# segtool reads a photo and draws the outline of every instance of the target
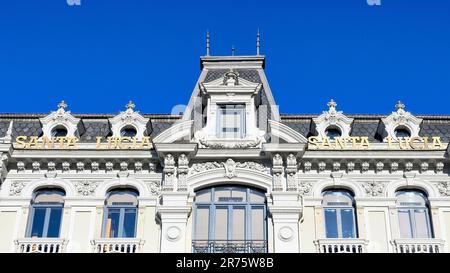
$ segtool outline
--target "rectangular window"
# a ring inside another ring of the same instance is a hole
[[[107,208],[107,218],[105,224],[104,238],[135,238],[136,223],[137,209],[135,208]]]
[[[245,135],[245,105],[239,104],[228,104],[226,105],[218,105],[218,121],[217,134],[219,138],[243,138]]]
[[[104,238],[115,238],[119,237],[119,233],[120,213],[120,209],[117,209],[112,208],[108,209],[108,216],[106,220],[105,234]]]
[[[215,226],[215,240],[221,241],[222,240],[227,240],[228,238],[228,207],[217,207],[216,209]]]
[[[31,232],[30,237],[39,238],[44,237],[44,226],[45,222],[46,208],[34,208],[34,212],[33,216]]]
[[[414,210],[415,218],[414,216],[415,224],[415,238],[429,238],[431,237],[428,220],[427,210],[423,209],[416,209]]]
[[[123,209],[124,211],[124,215],[123,228],[122,237],[125,238],[133,238],[135,237],[136,219],[136,215],[137,213],[135,208],[130,208],[132,209]]]
[[[33,238],[58,238],[60,230],[62,215],[62,207],[33,207],[32,222],[31,230],[30,231],[29,236]]]
[[[410,216],[409,210],[399,210],[398,213],[399,220],[400,234],[401,238],[413,238],[412,222]]]
[[[355,238],[355,225],[354,220],[353,209],[341,209],[341,216],[342,234],[342,238]]]
[[[61,221],[62,212],[62,208],[58,207],[54,208],[50,208],[49,222],[47,232],[47,237],[52,238],[58,238],[59,236]]]
[[[209,238],[209,212],[210,214],[209,206],[199,206],[198,208],[197,206],[195,233],[195,239],[200,240],[208,240]]]

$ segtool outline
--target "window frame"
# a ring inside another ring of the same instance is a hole
[[[241,104],[237,103],[235,104],[217,104],[217,111],[216,130],[216,134],[218,138],[225,139],[243,139],[246,135],[246,104]],[[227,132],[223,132],[224,128],[232,128],[230,127],[224,127],[222,123],[222,118],[225,112],[231,110],[239,112],[241,126],[240,128],[236,127],[239,131],[235,133],[233,137],[229,137]]]
[[[136,201],[139,195],[136,191],[129,189],[125,189],[123,190],[113,190],[108,193],[104,210],[104,214],[102,224],[102,238],[108,239],[119,238],[136,238],[137,234],[138,210],[138,205],[108,205],[107,202],[111,195],[118,192],[131,192],[136,195]],[[107,226],[106,224],[108,219],[109,213],[111,209],[119,210],[119,222],[118,227],[117,236],[113,237],[106,237],[106,230]],[[129,209],[133,209],[135,214],[133,236],[131,237],[123,237],[125,222],[125,216],[126,210],[131,210]]]
[[[399,234],[400,238],[405,239],[423,239],[424,237],[418,237],[418,230],[416,224],[416,210],[424,210],[426,215],[426,225],[428,236],[424,238],[434,238],[434,233],[430,211],[429,206],[429,202],[428,198],[426,194],[419,190],[405,190],[398,190],[396,193],[397,202],[398,200],[398,196],[402,194],[409,193],[413,193],[419,196],[424,199],[425,205],[423,206],[411,205],[409,206],[396,204],[397,216],[397,221],[399,229]],[[411,237],[403,237],[401,233],[400,219],[399,215],[401,211],[408,211],[408,218],[409,226],[411,234]]]
[[[352,200],[352,206],[346,205],[327,205],[322,202],[323,220],[324,230],[325,234],[325,238],[330,239],[354,239],[359,237],[358,229],[357,224],[355,204],[356,204],[354,197],[352,193],[346,190],[338,189],[331,189],[323,191],[322,196],[323,197],[326,195],[336,193],[338,192],[347,196]],[[351,208],[352,216],[353,237],[343,237],[343,232],[342,211],[347,210]],[[326,218],[326,210],[334,210],[336,215],[336,221],[337,233],[338,237],[328,237],[327,223]]]

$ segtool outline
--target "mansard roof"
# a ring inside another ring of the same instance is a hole
[[[11,121],[13,122],[12,138],[20,135],[27,136],[42,136],[42,126],[39,120],[47,114],[0,114],[0,138],[5,136]],[[111,127],[107,119],[114,117],[114,114],[72,114],[77,118],[81,119],[83,123],[85,132],[80,135],[80,142],[95,142],[95,138],[98,136],[106,137],[111,135]],[[370,141],[377,142],[381,142],[382,140],[378,132],[379,128],[382,124],[381,120],[388,115],[381,115],[347,114],[348,118],[353,118],[354,120],[351,126],[351,136],[368,136]],[[420,129],[419,135],[424,136],[440,136],[444,142],[450,142],[450,116],[446,115],[416,115],[416,117],[423,119]],[[281,114],[281,122],[306,137],[318,134],[314,131],[313,118],[319,117],[319,114]],[[177,121],[181,120],[182,116],[178,115],[162,114],[142,114],[145,118],[149,118],[151,122],[149,126],[147,136],[155,137],[170,127]]]

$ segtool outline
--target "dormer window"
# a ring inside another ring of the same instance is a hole
[[[338,137],[341,137],[342,134],[339,128],[334,126],[329,126],[325,131],[325,135],[331,140],[333,140]]]
[[[67,136],[68,132],[67,128],[63,126],[56,126],[56,127],[52,129],[51,134],[52,137],[63,137]]]
[[[241,104],[218,104],[218,120],[217,125],[218,123],[217,133],[219,138],[243,138],[245,135],[245,105]]]
[[[394,132],[397,139],[398,138],[402,138],[411,137],[411,133],[410,132],[407,128],[403,126],[400,126],[396,128]]]
[[[126,126],[122,128],[120,132],[121,137],[131,137],[131,138],[136,136],[137,135],[137,131],[135,127],[131,126]]]

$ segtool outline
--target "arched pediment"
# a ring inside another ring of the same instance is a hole
[[[189,142],[192,138],[192,132],[193,120],[190,120],[178,123],[177,123],[164,131],[157,136],[153,140],[154,143],[173,143],[177,141],[184,140],[189,140]]]
[[[307,138],[302,135],[296,131],[286,125],[279,122],[277,122],[273,120],[269,120],[270,133],[272,134],[272,139],[273,137],[281,139],[289,143],[307,143]]]

